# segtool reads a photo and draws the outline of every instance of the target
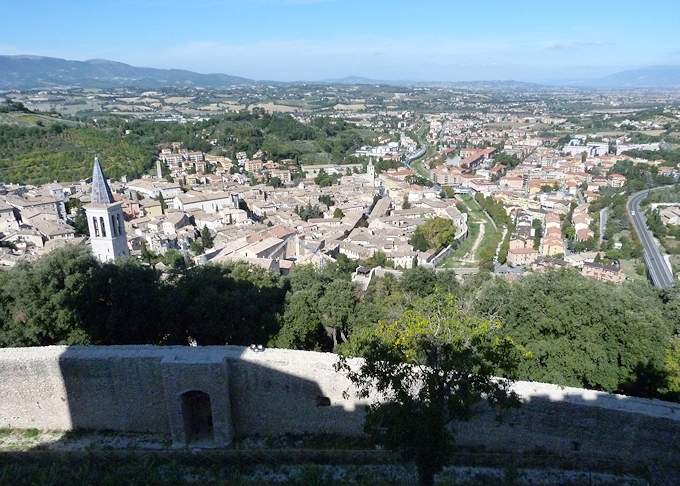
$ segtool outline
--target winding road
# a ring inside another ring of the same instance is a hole
[[[658,288],[667,288],[672,286],[675,282],[672,272],[664,258],[661,251],[647,227],[645,215],[640,206],[642,201],[648,196],[650,190],[645,190],[636,193],[631,196],[627,203],[627,210],[639,239],[644,249],[644,259],[653,285]]]

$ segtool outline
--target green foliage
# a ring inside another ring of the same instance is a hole
[[[294,211],[299,217],[305,221],[314,218],[319,218],[323,216],[323,213],[319,206],[317,205],[312,206],[309,202],[306,206],[300,207],[296,206]]]
[[[117,128],[99,127],[72,127],[56,124],[46,128],[29,128],[0,125],[0,178],[6,181],[35,184],[49,182],[55,180],[77,180],[88,177],[91,173],[93,155],[98,154],[108,177],[118,178],[124,175],[131,177],[139,176],[151,167],[153,154],[155,150],[153,144],[143,143],[126,137],[123,130]]]
[[[425,237],[423,231],[419,231],[417,227],[409,242],[415,250],[423,252],[428,250],[430,247],[429,243]]]
[[[431,187],[435,184],[429,180],[423,177],[416,175],[412,175],[414,176],[407,176],[404,181],[410,184],[418,185],[426,187]]]
[[[628,194],[645,189],[663,185],[671,184],[675,181],[672,177],[660,175],[656,166],[642,163],[635,163],[627,158],[626,160],[618,161],[616,163],[609,172],[611,174],[615,173],[624,175],[627,179],[624,188]]]
[[[287,296],[282,329],[274,342],[279,346],[296,349],[321,350],[329,351],[335,349],[341,341],[345,341],[349,333],[356,303],[354,287],[345,274],[336,267],[328,266],[318,270],[310,265],[303,265],[296,268],[292,274],[290,280],[292,293]]]
[[[451,220],[439,217],[435,217],[426,221],[417,227],[409,243],[416,249],[420,251],[425,251],[429,249],[433,249],[438,250],[448,245],[453,243],[456,230],[455,226]]]
[[[507,258],[509,250],[510,241],[515,230],[515,225],[511,223],[507,228],[506,233],[499,251],[498,259],[499,263],[504,264],[507,262]]]
[[[328,207],[335,205],[335,202],[331,195],[325,194],[324,194],[318,197],[319,202],[324,204]]]
[[[165,214],[165,212],[168,207],[168,206],[162,193],[159,193],[158,200],[160,204],[162,214]]]
[[[543,236],[543,228],[542,223],[540,219],[532,219],[532,227],[534,231],[533,244],[533,249],[537,251],[540,247],[541,240]]]
[[[560,188],[559,183],[553,183],[552,185],[548,184],[544,184],[540,186],[540,192],[545,193],[554,192],[559,190]]]
[[[340,219],[344,218],[345,217],[345,213],[339,208],[335,208],[334,212],[333,213],[333,218]]]
[[[356,335],[353,349],[365,359],[356,367],[348,358],[348,354],[343,355],[335,368],[346,374],[356,388],[358,397],[366,399],[378,392],[388,400],[371,403],[368,407],[365,430],[375,441],[389,449],[400,452],[403,458],[416,463],[420,485],[434,485],[434,476],[449,460],[454,444],[451,422],[470,419],[475,413],[477,404],[486,401],[498,410],[519,405],[519,400],[510,387],[523,353],[502,331],[499,322],[462,312],[452,295],[436,294],[427,298],[419,299],[395,321],[389,323],[382,321],[374,328]],[[500,375],[507,379],[495,379]]]
[[[664,365],[665,363],[666,379],[666,391],[676,396],[676,401],[680,396],[680,338],[674,338],[666,355]]]
[[[641,150],[634,150],[626,152],[625,154],[635,158],[641,158],[652,161],[659,160],[664,160],[666,166],[677,166],[680,162],[680,150],[677,149],[673,150],[661,150],[657,151]],[[634,142],[637,143],[647,143],[645,142]]]
[[[80,207],[77,211],[76,216],[73,218],[72,225],[75,228],[76,234],[80,235],[89,236],[89,228],[86,214],[84,208]]]
[[[188,339],[194,339],[201,345],[213,345],[232,344],[249,345],[255,343],[267,343],[279,328],[279,314],[284,302],[286,290],[284,281],[279,277],[263,269],[242,263],[227,266],[205,265],[188,269],[172,283],[169,289],[169,297],[164,314],[171,316],[171,334],[173,341],[186,343]]]
[[[342,120],[318,118],[308,125],[301,123],[289,115],[241,112],[229,114],[194,123],[165,123],[142,120],[105,119],[83,126],[67,126],[62,123],[56,123],[46,128],[0,125],[0,178],[10,182],[43,183],[55,180],[78,180],[90,176],[93,156],[97,152],[108,176],[114,178],[139,176],[153,167],[153,161],[158,145],[179,142],[189,149],[207,152],[219,149],[221,153],[234,154],[240,150],[252,154],[262,148],[273,160],[291,159],[340,163],[357,148],[371,141],[373,134]],[[210,140],[217,140],[217,146],[211,145]]]
[[[209,249],[213,247],[214,243],[214,239],[210,231],[207,226],[204,226],[202,230],[200,235],[201,237],[201,244],[204,249]]]
[[[192,242],[190,246],[190,250],[195,256],[203,254],[205,250],[203,245],[201,241],[201,239],[197,239],[193,241]]]
[[[322,168],[314,179],[315,183],[321,187],[328,187],[333,185],[337,183],[339,176],[336,174],[328,175],[323,168]]]
[[[494,163],[502,165],[509,169],[513,168],[520,164],[520,160],[514,155],[511,155],[504,152],[500,152],[494,156]]]
[[[401,162],[394,160],[385,160],[381,158],[374,162],[375,174],[379,174],[388,170],[392,169],[396,169],[401,167]]]
[[[480,193],[475,194],[475,200],[483,210],[487,212],[496,225],[501,226],[510,222],[509,217],[506,212],[502,203],[496,201],[491,196],[487,197]]]
[[[14,101],[8,98],[6,98],[0,105],[0,113],[8,113],[15,112],[28,113],[32,113],[24,104],[20,102]]]
[[[454,272],[446,272],[436,273],[435,271],[419,267],[415,267],[411,269],[404,270],[399,282],[401,289],[405,292],[420,297],[424,297],[433,294],[437,291],[442,291],[448,293],[453,293],[459,290],[459,285],[455,278]]]
[[[165,252],[162,257],[162,262],[169,268],[176,270],[182,270],[186,268],[186,263],[184,257],[178,250],[170,249]]]
[[[473,307],[483,314],[497,317],[506,323],[508,334],[533,353],[536,359],[520,366],[520,374],[524,379],[611,391],[626,389],[635,392],[636,385],[649,370],[662,370],[664,352],[673,330],[672,325],[663,313],[663,306],[657,295],[648,288],[628,285],[618,286],[585,279],[576,272],[570,270],[529,275],[519,282],[511,283],[496,280],[485,283],[476,296]]]

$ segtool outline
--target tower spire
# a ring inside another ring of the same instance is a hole
[[[114,199],[112,193],[102,169],[99,160],[95,155],[92,178],[91,204],[110,204],[114,202]]]

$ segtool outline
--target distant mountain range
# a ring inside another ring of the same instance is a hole
[[[258,81],[225,74],[203,74],[185,70],[136,67],[124,63],[106,60],[75,61],[56,58],[24,55],[18,56],[0,56],[0,89],[27,89],[57,87],[80,87],[103,88],[132,87],[153,89],[167,87],[189,87],[222,88],[234,85],[255,85]],[[618,72],[601,78],[559,83],[563,85],[600,88],[647,88],[680,89],[680,66],[660,66]],[[378,80],[354,76],[344,78],[304,82],[326,84],[360,84],[406,86],[428,86],[495,89],[538,88],[540,84],[512,81],[428,82]]]
[[[199,86],[209,88],[219,88],[232,85],[242,85],[253,84],[253,80],[224,74],[201,74],[185,70],[136,67],[114,61],[100,60],[75,61],[56,58],[33,56],[0,56],[0,89],[25,89],[55,87],[80,87],[103,88],[126,87],[151,88]]]
[[[597,87],[640,88],[680,88],[680,66],[658,66],[624,71],[615,73],[596,80],[591,85]]]

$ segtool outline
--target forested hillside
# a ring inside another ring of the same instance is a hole
[[[252,155],[261,148],[270,159],[278,160],[288,158],[304,163],[341,163],[358,147],[373,140],[376,134],[340,120],[319,117],[306,125],[288,115],[273,115],[257,112],[231,114],[205,121],[185,124],[135,120],[129,122],[114,118],[97,121],[85,121],[79,127],[56,124],[46,127],[25,127],[0,124],[0,181],[23,183],[42,183],[55,180],[64,181],[78,180],[88,176],[94,154],[98,154],[108,175],[113,178],[138,176],[152,167],[154,155],[160,143],[182,142],[189,150],[200,150],[233,157],[240,150]]]

